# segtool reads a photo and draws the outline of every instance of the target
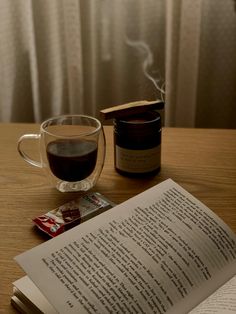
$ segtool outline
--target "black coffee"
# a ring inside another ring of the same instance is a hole
[[[58,178],[65,181],[73,182],[82,180],[87,177],[92,173],[94,169],[96,164],[97,154],[97,144],[95,141],[79,140],[57,140],[49,143],[47,147],[47,156],[52,173]]]

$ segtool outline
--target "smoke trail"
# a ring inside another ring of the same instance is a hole
[[[130,46],[137,49],[139,51],[143,54],[145,58],[142,66],[143,68],[144,75],[150,80],[161,95],[162,101],[165,95],[164,84],[160,85],[160,79],[156,79],[149,74],[148,69],[149,68],[153,65],[153,55],[148,45],[143,41],[137,41],[131,40],[126,37],[126,43]]]

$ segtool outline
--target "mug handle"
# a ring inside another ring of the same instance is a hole
[[[21,147],[21,145],[24,140],[39,140],[41,135],[39,134],[27,134],[23,135],[19,138],[17,146],[17,149],[19,153],[24,160],[32,165],[37,167],[42,168],[42,164],[39,162],[32,159],[25,153]]]

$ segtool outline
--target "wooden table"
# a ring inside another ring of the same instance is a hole
[[[189,129],[171,128],[164,128],[162,140],[162,168],[160,174],[150,179],[136,179],[126,178],[115,172],[113,161],[113,149],[112,126],[105,127],[107,143],[107,156],[103,171],[95,189],[117,203],[124,201],[142,191],[168,178],[172,178],[204,203],[225,220],[236,233],[236,130]],[[24,273],[12,258],[18,254],[37,245],[46,239],[33,228],[31,219],[70,200],[79,196],[79,194],[66,194],[58,192],[49,186],[41,169],[28,165],[18,154],[16,147],[17,140],[22,134],[37,132],[40,126],[31,124],[0,124],[0,144],[1,148],[0,161],[0,194],[1,198],[0,219],[0,313],[17,313],[10,305],[10,299],[12,292],[12,282],[21,277]],[[36,152],[37,148],[32,146],[32,152]]]

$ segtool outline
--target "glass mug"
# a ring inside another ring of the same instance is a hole
[[[106,144],[103,128],[99,120],[93,117],[84,115],[66,115],[51,118],[43,122],[40,127],[40,134],[25,134],[19,138],[17,148],[19,153],[23,158],[27,162],[34,166],[45,169],[46,174],[51,180],[52,184],[61,192],[69,192],[86,191],[92,188],[96,183],[101,173],[104,164]],[[25,140],[39,140],[40,162],[32,159],[24,151],[22,145]]]

